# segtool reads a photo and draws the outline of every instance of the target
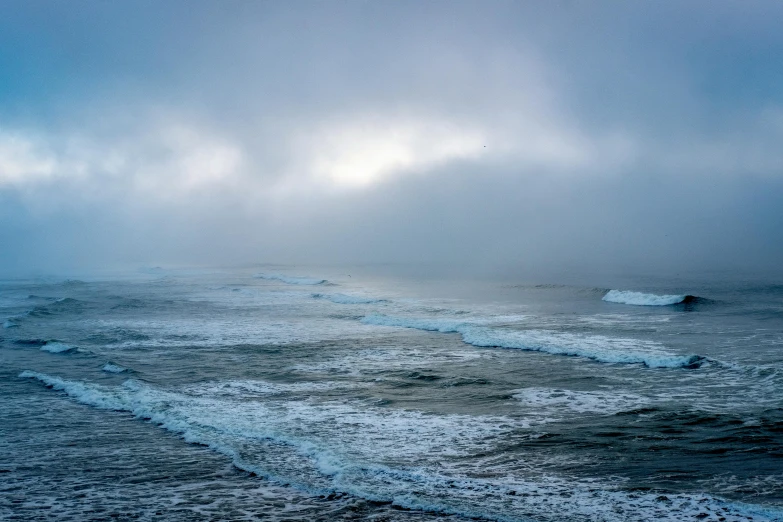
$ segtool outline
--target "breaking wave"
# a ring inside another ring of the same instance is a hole
[[[362,320],[364,324],[407,328],[445,333],[457,333],[461,335],[464,342],[479,347],[494,347],[544,352],[555,355],[566,355],[583,357],[606,363],[640,363],[652,368],[698,368],[706,359],[697,355],[679,355],[666,352],[659,343],[634,339],[617,338],[601,336],[587,336],[543,330],[516,330],[508,328],[483,326],[459,321],[386,316],[382,315],[367,315]]]
[[[59,354],[63,354],[72,353],[78,350],[77,348],[67,344],[57,341],[48,341],[39,348],[43,351],[46,351],[52,353]]]
[[[385,299],[370,298],[366,297],[354,296],[339,293],[331,294],[313,293],[312,297],[316,299],[325,299],[337,304],[369,304],[387,302]]]
[[[702,300],[696,296],[684,294],[682,295],[664,295],[650,294],[632,291],[614,290],[610,290],[603,296],[602,300],[609,302],[623,304],[645,306],[665,306],[669,305],[693,303]]]
[[[117,374],[130,372],[130,369],[108,362],[101,368],[104,372]]]
[[[781,519],[780,509],[735,503],[701,494],[626,491],[612,483],[586,481],[540,473],[530,476],[498,475],[453,469],[441,457],[477,455],[507,441],[513,432],[513,420],[503,417],[456,415],[431,415],[409,410],[357,407],[351,403],[288,401],[270,406],[260,401],[244,401],[241,387],[236,394],[217,397],[162,390],[131,379],[115,387],[66,380],[38,372],[24,371],[18,377],[35,379],[81,403],[98,408],[127,412],[181,436],[186,442],[202,444],[230,458],[236,467],[314,494],[343,493],[404,508],[495,520],[604,520],[608,522],[659,520],[673,521],[731,516],[732,520],[764,522]],[[486,461],[477,461],[471,465],[486,468]]]
[[[300,285],[320,285],[328,283],[327,279],[321,279],[304,277],[280,275],[281,274],[274,274],[258,273],[254,277],[267,280],[276,280],[287,284]]]

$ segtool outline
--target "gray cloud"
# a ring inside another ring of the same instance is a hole
[[[410,3],[285,4],[256,2],[210,3],[54,4],[45,10],[32,4],[5,2],[8,15],[0,24],[0,65],[12,78],[0,93],[0,237],[7,252],[0,265],[7,272],[139,263],[241,263],[261,261],[353,263],[422,263],[468,270],[568,270],[578,266],[600,269],[678,270],[678,266],[768,268],[783,262],[783,154],[783,83],[775,62],[783,43],[773,21],[783,10],[777,2],[628,4]]]

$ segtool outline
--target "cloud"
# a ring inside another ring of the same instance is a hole
[[[759,265],[781,262],[780,210],[774,200],[783,176],[783,92],[775,82],[773,49],[783,50],[783,38],[767,24],[762,4],[741,13],[723,7],[698,20],[694,8],[666,2],[646,7],[616,4],[589,8],[566,2],[543,6],[498,2],[493,8],[461,1],[448,8],[403,2],[390,6],[362,4],[335,7],[171,2],[128,7],[94,3],[93,17],[12,5],[0,31],[0,63],[14,80],[0,90],[0,238],[16,250],[19,266],[41,263],[41,252],[56,252],[57,263],[156,262],[244,262],[279,259],[302,262],[384,261],[544,266],[629,264],[659,266],[696,244],[703,264],[740,264],[743,251]],[[740,61],[716,35],[723,35],[745,53]]]
[[[51,178],[58,170],[55,159],[49,154],[41,149],[41,145],[36,144],[33,140],[11,132],[5,133],[0,130],[0,185],[15,185],[26,183],[37,182]]]
[[[165,204],[170,204],[172,199],[187,197],[189,193],[217,185],[227,185],[242,170],[243,152],[238,146],[206,129],[192,126],[185,122],[157,122],[151,126],[146,120],[146,126],[128,130],[121,140],[103,139],[80,130],[62,135],[25,135],[22,131],[0,132],[0,190],[15,190],[24,195],[32,202],[45,195],[47,202],[67,206],[73,192],[79,192],[82,197],[107,198],[118,192],[129,193]]]
[[[378,116],[347,122],[333,122],[297,140],[297,153],[307,158],[304,170],[316,181],[326,181],[340,186],[355,187],[365,187],[389,177],[415,171],[425,171],[435,166],[453,161],[480,157],[487,139],[481,131],[443,122],[411,119],[407,121]]]

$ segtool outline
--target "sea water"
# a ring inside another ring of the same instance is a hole
[[[716,278],[665,280],[626,278],[607,287],[587,279],[574,283],[402,276],[311,267],[263,267],[250,270],[155,270],[71,279],[46,278],[0,281],[0,518],[12,520],[140,519],[145,520],[494,520],[513,521],[783,520],[783,286],[767,280]]]

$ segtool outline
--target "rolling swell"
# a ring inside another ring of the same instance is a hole
[[[109,373],[117,374],[124,373],[128,373],[132,371],[125,367],[116,364],[111,362],[108,362],[101,367],[102,371]]]
[[[682,304],[691,304],[708,302],[709,300],[693,295],[687,294],[679,294],[663,295],[621,290],[609,290],[602,298],[603,301],[622,304],[641,306],[664,306]]]
[[[478,325],[460,321],[374,315],[367,315],[362,320],[363,324],[407,328],[444,333],[457,333],[461,335],[464,342],[473,346],[516,349],[548,353],[554,355],[565,355],[582,357],[605,363],[643,364],[651,368],[683,368],[694,369],[700,367],[706,358],[698,355],[681,355],[669,353],[663,350],[661,345],[653,342],[601,336],[583,336],[544,330],[515,330],[507,328]]]
[[[548,284],[520,284],[506,285],[503,287],[520,290],[529,291],[554,292],[561,292],[569,294],[590,296],[588,295],[602,295],[611,290],[609,288],[591,287],[574,285],[546,283]]]
[[[47,340],[41,339],[17,339],[12,342],[20,346],[33,347],[39,348],[40,350],[55,354],[70,354],[83,351],[76,347],[54,339]]]
[[[43,318],[54,315],[65,313],[81,312],[84,310],[86,303],[77,299],[65,297],[44,305],[38,305],[25,314],[30,317]]]
[[[69,354],[78,351],[76,347],[57,341],[48,341],[40,347],[40,350],[55,354]]]

